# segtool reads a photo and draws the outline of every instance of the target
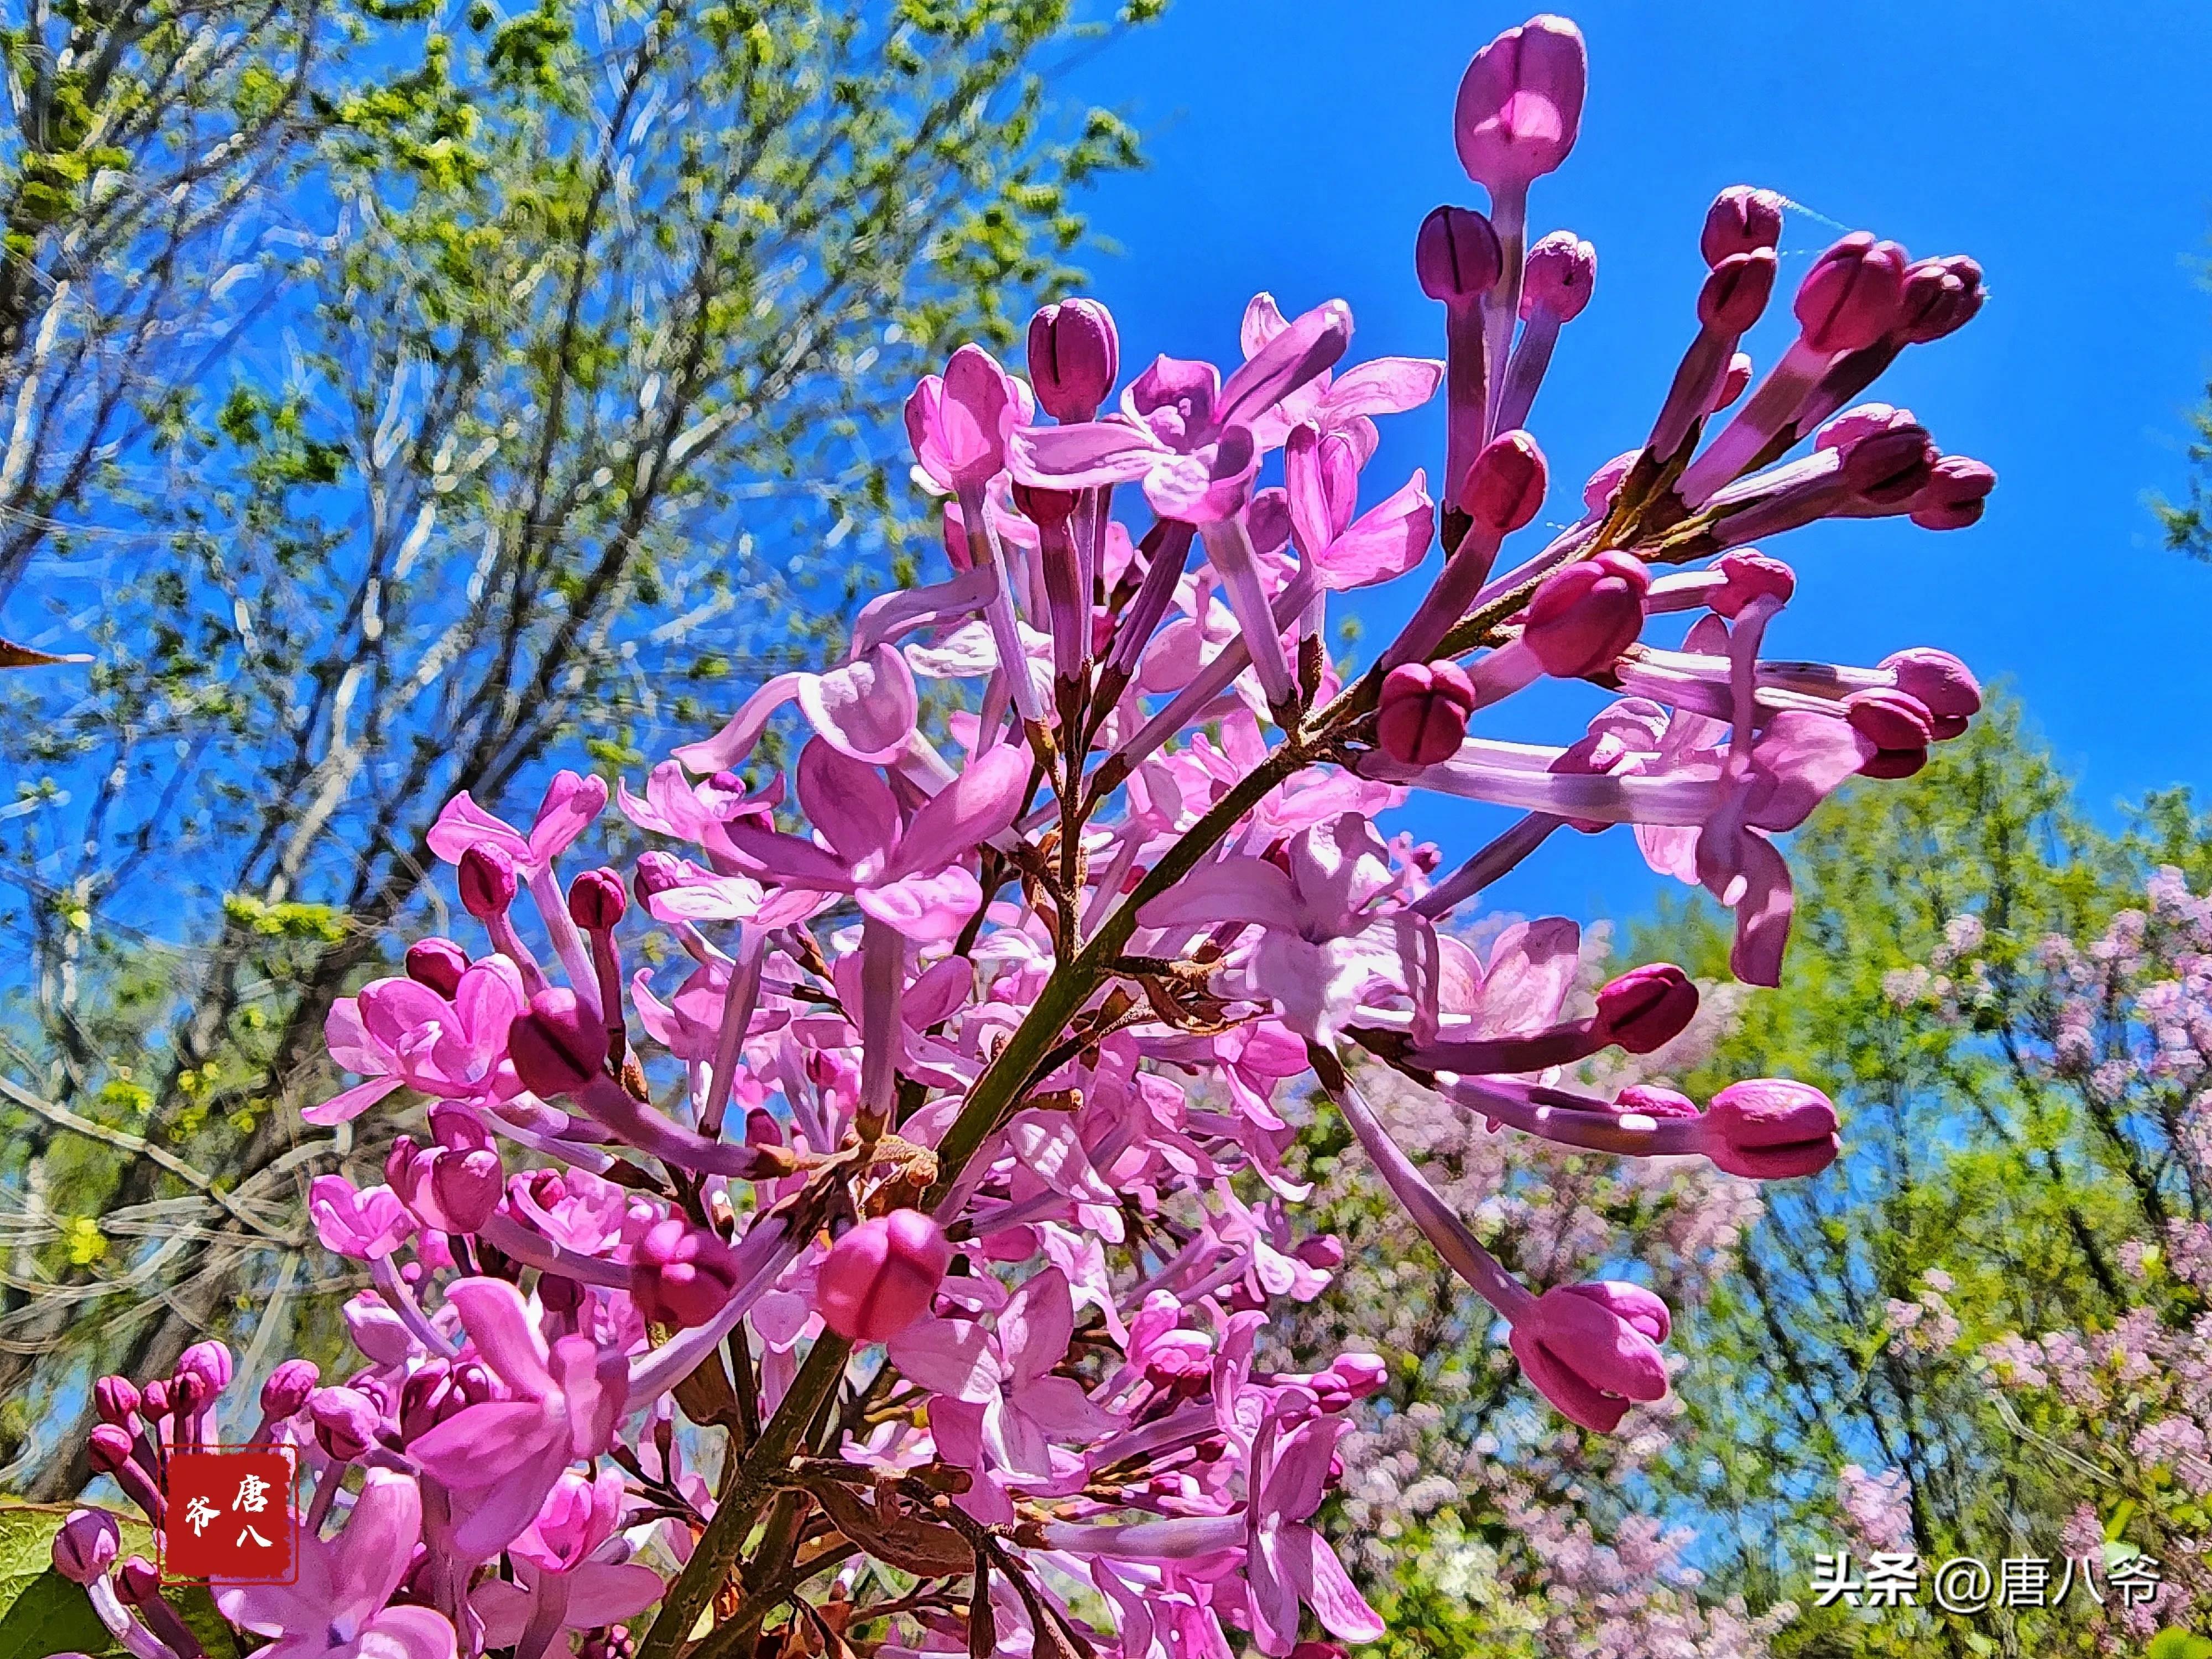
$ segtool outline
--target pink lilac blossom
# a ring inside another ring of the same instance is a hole
[[[1631,825],[1642,855],[1735,911],[1737,978],[1777,983],[1790,918],[1785,834],[1849,776],[1904,776],[1980,706],[1965,666],[1920,647],[1860,667],[1768,658],[1796,578],[1745,544],[1828,516],[1968,523],[1990,479],[1887,405],[1846,406],[1901,349],[1955,329],[1980,303],[1978,269],[1853,234],[1817,260],[1794,301],[1801,335],[1709,445],[1736,350],[1771,294],[1779,217],[1755,198],[1725,198],[1693,336],[1651,440],[1591,482],[1581,521],[1534,546],[1549,470],[1524,420],[1590,293],[1595,252],[1571,235],[1527,240],[1528,191],[1572,149],[1586,89],[1582,35],[1549,15],[1499,38],[1470,67],[1453,116],[1459,155],[1491,210],[1443,209],[1418,239],[1415,276],[1447,305],[1446,359],[1352,359],[1352,309],[1334,298],[1288,317],[1264,294],[1244,313],[1238,365],[1158,356],[1114,396],[1122,352],[1103,307],[1063,301],[1031,329],[1030,381],[969,344],[907,406],[919,481],[943,497],[949,579],[870,602],[843,664],[776,678],[612,801],[653,846],[629,869],[559,870],[611,803],[605,780],[562,772],[526,830],[459,797],[431,835],[484,946],[427,939],[331,1016],[331,1059],[359,1079],[309,1115],[374,1129],[425,1102],[429,1139],[393,1141],[380,1185],[319,1180],[310,1208],[324,1243],[370,1268],[347,1323],[367,1364],[337,1382],[264,1397],[264,1436],[299,1449],[326,1608],[240,1587],[217,1601],[288,1654],[548,1652],[577,1628],[651,1659],[736,1651],[766,1626],[823,1648],[865,1623],[873,1654],[1288,1654],[1382,1631],[1322,1528],[1351,1407],[1384,1380],[1364,1348],[1300,1370],[1263,1369],[1255,1346],[1271,1306],[1311,1303],[1344,1261],[1336,1240],[1299,1234],[1290,1103],[1316,1079],[1426,1243],[1492,1306],[1544,1413],[1639,1437],[1668,1410],[1669,1306],[1603,1255],[1597,1229],[1517,1211],[1509,1191],[1469,1194],[1401,1139],[1363,1091],[1401,1078],[1453,1121],[1668,1170],[1786,1179],[1836,1156],[1834,1110],[1810,1084],[1749,1079],[1700,1103],[1607,1078],[1604,1051],[1660,1049],[1698,1016],[1698,988],[1664,963],[1620,975],[1571,1012],[1582,957],[1574,923],[1538,918],[1471,947],[1458,914],[1558,830]],[[152,1384],[97,1432],[98,1463],[155,1512],[164,1448],[200,1442],[222,1383],[198,1372]],[[1329,593],[1403,577],[1424,587],[1404,631],[1356,673],[1327,653]],[[1455,865],[1375,821],[1418,788],[1501,808],[1502,830]],[[1443,388],[1443,470],[1366,489],[1382,420]],[[1511,738],[1506,704],[1540,678],[1587,680],[1616,699],[1558,744]],[[915,677],[981,681],[977,703],[925,730]],[[1675,1547],[1632,1529],[1609,1545],[1622,1575],[1656,1571]],[[803,726],[789,789],[758,746],[772,719]],[[630,963],[690,960],[665,1001]],[[715,1448],[724,1468],[711,1489],[681,1468]]]

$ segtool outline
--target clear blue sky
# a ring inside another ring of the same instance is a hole
[[[1815,527],[1770,544],[1799,570],[1798,599],[1770,636],[1771,653],[1867,662],[1916,642],[1954,649],[1987,681],[2008,681],[2100,810],[2154,786],[2212,783],[2212,727],[2182,713],[2212,696],[2212,571],[2163,550],[2146,495],[2181,488],[2187,416],[2212,368],[2212,296],[2197,282],[2212,216],[2212,7],[2168,0],[2112,12],[2084,3],[1596,3],[1572,9],[1590,43],[1590,94],[1577,151],[1531,198],[1531,233],[1570,227],[1598,246],[1595,301],[1566,332],[1531,422],[1554,467],[1548,519],[1565,522],[1587,473],[1643,436],[1692,327],[1701,214],[1717,189],[1741,181],[1778,190],[1821,216],[1903,241],[1915,255],[1967,252],[1987,268],[1990,305],[1961,335],[1910,352],[1871,394],[1911,407],[1944,445],[1992,464],[2001,483],[1981,526],[1938,536],[1896,520]],[[1264,287],[1291,311],[1340,295],[1358,319],[1353,355],[1441,354],[1441,312],[1413,284],[1410,249],[1419,217],[1437,202],[1483,203],[1451,149],[1452,94],[1468,55],[1523,11],[1411,0],[1176,0],[1164,21],[1110,46],[1079,71],[1073,95],[1121,109],[1144,130],[1152,169],[1093,192],[1094,222],[1121,251],[1091,258],[1095,290],[1117,313],[1130,373],[1158,350],[1236,362],[1236,324],[1246,298]],[[1555,837],[1534,871],[1496,890],[1510,908],[1626,916],[1659,891],[1623,831],[1596,838]],[[1371,501],[1442,453],[1442,417],[1434,409],[1391,422],[1362,501]],[[1516,702],[1496,735],[1529,738],[1578,732],[1588,699],[1565,689]],[[1452,850],[1469,848],[1488,822],[1431,797],[1410,820]],[[1783,242],[1785,286],[1840,229],[1793,213]],[[1411,578],[1364,606],[1371,630],[1392,627],[1413,601]],[[1748,343],[1763,367],[1780,349],[1771,330]]]

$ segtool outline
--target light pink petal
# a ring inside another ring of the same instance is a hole
[[[349,997],[337,1000],[325,1018],[325,1046],[330,1057],[340,1068],[364,1075],[378,1075],[386,1069],[387,1057],[383,1048],[372,1043],[361,1018],[356,998]]]
[[[1241,426],[1229,428],[1218,441],[1206,444],[1194,453],[1164,459],[1144,475],[1143,488],[1146,501],[1157,515],[1199,526],[1231,517],[1245,500],[1261,459],[1250,430]]]
[[[1699,831],[1693,826],[1638,824],[1632,826],[1636,842],[1649,867],[1656,873],[1670,876],[1688,884],[1697,884],[1696,851]]]
[[[447,1288],[445,1299],[456,1309],[465,1329],[485,1362],[520,1394],[540,1400],[551,1397],[557,1389],[547,1367],[548,1350],[536,1321],[518,1289],[507,1280],[478,1277],[460,1279]]]
[[[1240,344],[1243,356],[1248,360],[1255,356],[1290,326],[1272,294],[1264,291],[1255,295],[1249,303],[1240,325]]]
[[[1037,1273],[1024,1283],[998,1317],[998,1336],[1007,1369],[1017,1387],[1024,1386],[1049,1372],[1065,1357],[1073,1328],[1073,1301],[1068,1280],[1055,1266]]]
[[[370,1468],[331,1562],[331,1613],[349,1613],[359,1619],[384,1606],[405,1576],[421,1530],[422,1501],[415,1479],[391,1469]]]
[[[477,1585],[470,1594],[470,1605],[483,1624],[484,1644],[488,1650],[512,1647],[522,1634],[535,1599],[516,1583],[492,1577]]]
[[[620,1622],[644,1611],[659,1598],[665,1587],[661,1576],[640,1565],[586,1561],[570,1572],[570,1596],[567,1622],[573,1628],[591,1629]]]
[[[1265,1476],[1261,1498],[1261,1511],[1286,1522],[1304,1520],[1320,1507],[1329,1478],[1330,1465],[1340,1435],[1349,1425],[1338,1419],[1316,1419],[1279,1441],[1273,1466]]]
[[[1828,794],[1854,775],[1875,752],[1874,744],[1842,720],[1801,708],[1776,714],[1756,741],[1752,758],[1753,775],[1747,821],[1762,829],[1781,832],[1796,828]]]
[[[890,874],[900,875],[939,869],[958,860],[1010,827],[1019,807],[1033,763],[1026,751],[1009,745],[995,748],[969,765],[938,794],[921,807],[906,830],[890,867]]]
[[[985,901],[979,880],[966,869],[955,866],[928,876],[913,875],[884,885],[859,889],[855,898],[863,913],[892,927],[908,939],[922,944],[955,939]]]
[[[661,921],[756,921],[764,898],[760,883],[744,876],[726,877],[701,875],[653,894],[647,907],[652,915]]]
[[[1387,1632],[1383,1622],[1355,1587],[1327,1540],[1310,1527],[1299,1527],[1286,1534],[1279,1547],[1279,1562],[1302,1596],[1313,1608],[1323,1626],[1340,1639],[1355,1644],[1377,1641]]]
[[[1419,470],[1404,487],[1357,520],[1316,559],[1324,585],[1332,591],[1344,591],[1394,579],[1421,564],[1434,536],[1434,505],[1425,492],[1425,474]]]
[[[445,1000],[417,981],[402,975],[372,980],[356,998],[360,1020],[371,1042],[390,1049],[408,1034],[434,1023],[450,1023],[452,1010]]]
[[[486,1559],[503,1549],[532,1524],[544,1500],[570,1460],[564,1436],[559,1443],[545,1448],[538,1457],[520,1466],[503,1481],[455,1495],[456,1510],[462,1510],[453,1533],[455,1552],[474,1560]]]
[[[432,851],[444,862],[457,864],[468,848],[482,842],[497,845],[520,860],[528,858],[529,842],[514,827],[478,805],[465,790],[446,804],[426,838]]]
[[[1297,897],[1289,874],[1276,865],[1258,858],[1232,857],[1200,866],[1146,904],[1138,919],[1145,927],[1214,927],[1234,921],[1251,923],[1273,929],[1295,929],[1299,920]]]
[[[1250,420],[1335,364],[1347,348],[1353,325],[1348,306],[1333,300],[1299,316],[1233,374],[1223,386],[1215,409],[1213,424],[1218,431]]]
[[[549,786],[530,834],[528,861],[534,867],[544,868],[591,828],[605,806],[610,793],[605,781],[595,775],[582,775],[565,769],[558,774]]]
[[[1089,1443],[1120,1426],[1120,1419],[1092,1403],[1077,1379],[1060,1376],[1039,1376],[1018,1387],[1012,1402],[1036,1422],[1051,1438],[1064,1442]]]
[[[672,751],[675,758],[696,773],[710,774],[734,767],[749,757],[772,715],[798,695],[802,675],[789,672],[768,680],[743,704],[734,717],[712,738],[677,747]]]
[[[739,856],[775,878],[815,890],[850,891],[854,884],[850,868],[834,854],[801,838],[769,830],[750,821],[738,821],[724,826],[730,845]]]
[[[553,1447],[566,1459],[566,1442],[538,1401],[483,1402],[466,1407],[425,1431],[409,1445],[410,1455],[428,1475],[456,1492],[508,1483],[514,1471],[532,1466]],[[521,1524],[526,1526],[537,1508],[534,1499]]]
[[[902,756],[915,730],[919,703],[912,674],[900,652],[889,643],[878,643],[868,655],[823,675],[801,677],[797,697],[803,713],[824,740],[856,761],[885,765]]]
[[[1249,1605],[1254,1636],[1261,1652],[1278,1659],[1291,1653],[1295,1644],[1301,1614],[1297,1587],[1286,1572],[1281,1558],[1282,1535],[1262,1531],[1257,1534],[1246,1561]]]
[[[1445,366],[1440,360],[1387,356],[1358,364],[1336,375],[1321,401],[1317,414],[1324,427],[1335,427],[1356,417],[1402,412],[1420,406],[1431,398],[1441,383]]]
[[[1561,917],[1515,923],[1502,931],[1492,949],[1482,992],[1477,1035],[1483,1036],[1521,1036],[1554,1024],[1578,969],[1579,928],[1573,921]]]
[[[1014,1477],[1039,1481],[1049,1480],[1053,1473],[1050,1443],[1042,1425],[1010,1401],[996,1398],[984,1407],[983,1441],[993,1462]]]
[[[1003,1374],[983,1327],[972,1322],[947,1320],[931,1316],[908,1329],[887,1344],[888,1357],[904,1376],[932,1391],[981,1405],[997,1399]]]
[[[876,766],[854,759],[824,739],[811,740],[800,752],[796,787],[799,801],[810,823],[848,866],[884,859],[899,836],[899,816],[896,799]]]
[[[1109,420],[1046,428],[1018,428],[1010,435],[1008,448],[1010,465],[1016,478],[1024,483],[1061,489],[1077,489],[1131,481],[1144,476],[1164,452],[1149,431],[1123,422]]]
[[[318,1127],[330,1127],[355,1119],[403,1085],[404,1079],[393,1074],[355,1085],[327,1101],[301,1109],[302,1120]]]
[[[351,1659],[456,1659],[457,1640],[453,1628],[442,1614],[428,1607],[406,1606],[385,1609],[370,1620],[352,1645]],[[343,1655],[346,1650],[338,1649],[333,1654]]]
[[[1730,961],[1733,975],[1744,984],[1778,987],[1795,902],[1791,879],[1783,854],[1761,836],[1746,831],[1741,841],[1741,869],[1746,885],[1735,905],[1736,928]]]

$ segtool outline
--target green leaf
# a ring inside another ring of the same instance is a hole
[[[2145,1659],[2212,1659],[2212,1640],[2177,1628],[2169,1628],[2154,1636],[2146,1651]]]

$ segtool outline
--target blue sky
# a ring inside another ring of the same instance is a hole
[[[2212,298],[2197,280],[2212,225],[2212,9],[2173,0],[2129,8],[2123,24],[2084,4],[1719,4],[1595,0],[1572,11],[1590,42],[1591,91],[1577,151],[1533,194],[1530,233],[1569,227],[1597,245],[1599,276],[1590,308],[1566,331],[1530,423],[1553,463],[1548,520],[1565,522],[1587,473],[1642,437],[1692,329],[1701,215],[1718,188],[1750,182],[1805,204],[1784,229],[1784,287],[1844,228],[1868,228],[1922,254],[1967,252],[1984,264],[1991,300],[1960,335],[1910,352],[1872,393],[1912,409],[1943,446],[1990,462],[2001,483],[1981,526],[1938,536],[1896,520],[1814,527],[1770,544],[1798,568],[1798,599],[1769,637],[1771,653],[1869,662],[1907,644],[1941,644],[2017,690],[2094,806],[2209,775],[2212,728],[2180,713],[2212,694],[2212,571],[2163,550],[2146,495],[2182,488],[2187,415],[2212,368]],[[1482,204],[1451,149],[1451,99],[1468,57],[1522,11],[1409,0],[1176,0],[1165,20],[1106,49],[1078,72],[1070,95],[1119,108],[1143,130],[1152,167],[1092,192],[1093,222],[1121,251],[1091,258],[1095,290],[1117,313],[1130,373],[1158,351],[1236,361],[1236,322],[1253,291],[1269,289],[1289,311],[1341,295],[1358,322],[1353,355],[1441,354],[1441,313],[1413,284],[1410,251],[1419,217],[1439,201]],[[1555,840],[1495,896],[1512,909],[1631,915],[1659,891],[1624,833]],[[1391,422],[1362,499],[1371,502],[1442,453],[1442,416],[1435,408]],[[1495,734],[1531,739],[1579,732],[1589,696],[1550,687],[1501,714]],[[1431,799],[1408,819],[1455,854],[1488,831],[1472,810]],[[1370,631],[1393,628],[1415,598],[1411,578],[1362,605]],[[1786,343],[1771,326],[1747,343],[1763,368]]]

